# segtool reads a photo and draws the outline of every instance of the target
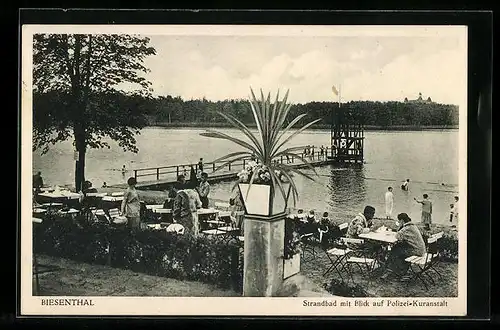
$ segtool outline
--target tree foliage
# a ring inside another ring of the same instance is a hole
[[[108,146],[102,139],[106,136],[116,141],[126,150],[136,151],[134,136],[147,122],[142,105],[149,98],[150,84],[141,74],[149,71],[143,64],[144,57],[155,54],[154,48],[148,47],[149,39],[126,35],[78,35],[56,34],[39,34],[34,36],[33,68],[33,78],[34,148],[46,152],[50,144],[65,140],[74,134],[76,149],[97,148]],[[83,135],[82,146],[78,145],[77,137],[79,133]],[[131,89],[132,85],[139,86],[138,90]]]
[[[156,54],[155,49],[148,46],[149,39],[131,35],[103,34],[38,34],[34,36],[33,55],[33,123],[34,131],[33,148],[47,152],[50,145],[74,136],[74,145],[78,155],[75,172],[75,186],[78,191],[84,179],[85,153],[87,148],[95,148],[110,147],[103,138],[107,137],[116,141],[126,151],[137,152],[134,135],[148,123],[143,104],[147,101],[151,91],[150,84],[142,75],[150,71],[142,63],[147,56]]]
[[[429,103],[409,103],[393,101],[389,102],[365,101],[352,101],[340,105],[347,121],[383,127],[404,126],[451,126],[458,125],[458,106],[449,104]],[[148,110],[150,125],[167,123],[176,124],[198,123],[218,125],[225,124],[217,112],[221,112],[233,116],[248,125],[252,125],[254,120],[251,110],[246,106],[247,100],[230,100],[218,101],[196,100],[184,100],[180,97],[162,96],[155,98],[150,98],[145,106]],[[291,119],[303,114],[306,114],[297,124],[303,125],[318,117],[322,119],[321,123],[314,125],[317,127],[329,125],[335,112],[339,110],[339,105],[335,102],[309,102],[303,104],[297,103],[291,105],[289,115]]]

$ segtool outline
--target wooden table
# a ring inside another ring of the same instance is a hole
[[[45,208],[61,208],[65,205],[63,203],[55,202],[48,202],[50,203],[46,203],[40,204]]]
[[[102,201],[109,202],[119,202],[123,201],[124,197],[122,196],[104,196],[103,198],[102,196]]]
[[[72,208],[71,208],[67,210],[59,210],[58,213],[64,215],[75,215],[79,213],[80,211],[76,209]]]
[[[161,204],[157,204],[155,205],[146,205],[146,209],[151,210],[155,211],[153,210],[155,209],[163,208],[163,205]]]
[[[361,238],[387,244],[393,244],[397,241],[396,237],[396,233],[391,230],[387,231],[376,231],[367,233],[359,234],[359,238]]]
[[[212,208],[207,209],[201,208],[197,210],[197,214],[200,215],[218,215],[219,211],[219,210]]]
[[[43,208],[34,208],[32,212],[34,214],[43,214],[47,212],[47,209]]]
[[[93,193],[88,193],[87,192],[86,197],[90,197],[103,198],[108,195],[106,194],[108,193],[100,193],[97,192]]]
[[[54,192],[49,192],[39,193],[38,196],[48,198],[52,200],[59,199],[63,199],[61,200],[68,199],[66,200],[76,199],[80,199],[80,194],[69,191],[62,191],[56,192],[58,191],[52,191]]]
[[[153,213],[162,214],[170,214],[172,213],[172,209],[160,208],[153,208],[152,211]]]

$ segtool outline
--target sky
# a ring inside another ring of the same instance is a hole
[[[165,95],[180,96],[184,99],[194,99],[205,98],[209,100],[244,99],[249,97],[251,86],[255,91],[261,89],[274,95],[279,90],[281,96],[289,88],[289,101],[296,103],[304,103],[314,101],[339,101],[332,91],[333,84],[340,90],[342,102],[354,100],[389,101],[403,101],[405,97],[416,100],[419,93],[439,103],[460,104],[466,92],[466,47],[464,33],[441,33],[438,28],[429,33],[365,33],[343,33],[338,27],[335,34],[321,33],[315,34],[272,35],[232,33],[198,35],[188,33],[164,35],[148,35],[151,45],[157,50],[157,54],[146,59],[144,64],[152,71],[145,76],[151,81],[154,95]],[[391,32],[397,31],[398,27],[389,27]]]

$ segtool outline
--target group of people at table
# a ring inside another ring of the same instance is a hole
[[[113,223],[126,225],[133,234],[144,228],[144,217],[147,207],[141,200],[136,189],[137,180],[131,176],[127,181],[127,189],[122,193],[112,193],[119,196],[109,196],[105,193],[99,194],[90,181],[84,181],[80,193],[66,192],[72,196],[62,194],[63,190],[57,188],[52,192],[46,192],[41,174],[37,172],[33,177],[33,190],[36,209],[40,209],[40,205],[35,201],[49,198],[51,205],[60,205],[67,208],[63,203],[54,202],[62,200],[67,204],[78,205],[73,207],[81,209],[84,205],[91,206],[89,204],[93,197],[104,197],[100,200],[112,202],[118,210],[118,215],[113,219]],[[198,214],[205,214],[210,216],[219,214],[216,212],[209,212],[209,200],[210,186],[208,182],[208,174],[201,171],[194,181],[194,176],[187,182],[184,175],[179,175],[176,182],[167,189],[167,197],[162,206],[171,216],[172,228],[178,233],[197,235],[201,232]],[[231,227],[237,228],[242,232],[243,225],[242,204],[232,199],[229,206],[231,213]]]
[[[384,265],[384,271],[381,276],[383,280],[394,275],[398,276],[403,280],[408,280],[409,276],[404,276],[407,272],[410,265],[405,259],[412,256],[424,256],[426,253],[426,246],[421,231],[406,213],[398,213],[396,224],[398,226],[397,230],[390,229],[383,226],[374,231],[373,220],[375,213],[375,208],[369,205],[364,208],[363,212],[356,215],[348,224],[345,238],[352,239],[353,243],[348,240],[347,247],[352,251],[357,251],[370,258],[374,257],[376,261]],[[329,228],[339,226],[331,224],[326,211],[320,220],[315,219],[313,210],[306,216],[301,209],[298,214],[303,220],[303,225],[300,234],[313,233],[321,243],[324,239],[325,235],[329,232]]]
[[[208,175],[203,171],[198,180],[186,182],[184,175],[179,175],[177,182],[167,189],[167,197],[162,205],[164,209],[171,210],[172,220],[172,228],[177,228],[176,232],[180,232],[196,236],[200,233],[200,222],[198,216],[203,209],[209,209],[209,200],[210,186],[208,182]],[[120,210],[122,216],[126,217],[129,228],[134,232],[141,230],[141,202],[137,191],[135,187],[137,183],[136,179],[132,177],[127,180],[128,187],[124,193],[123,199]],[[233,204],[230,218],[235,228],[240,228],[242,223],[242,217],[235,217],[234,213],[239,210]],[[211,214],[209,211],[204,213]]]
[[[392,239],[388,239],[385,243],[389,243],[391,249],[387,249],[387,244],[381,244],[380,240],[370,238],[370,233],[373,233],[373,220],[375,213],[375,208],[369,205],[364,208],[363,212],[358,214],[349,222],[345,238],[363,239],[362,244],[351,244],[350,249],[362,250],[366,253],[377,256],[377,261],[384,262],[386,271],[381,278],[386,278],[394,274],[400,275],[405,274],[409,266],[405,259],[411,256],[423,256],[426,252],[426,245],[420,230],[406,213],[398,213],[396,225],[400,227],[394,232],[388,229],[386,235],[393,235]],[[196,236],[200,232],[198,216],[198,210],[202,208],[208,208],[208,198],[210,187],[207,173],[201,173],[200,179],[195,182],[186,182],[185,177],[180,175],[176,183],[168,189],[168,196],[163,205],[164,209],[172,209],[172,219],[174,224],[181,225],[182,231]],[[141,231],[141,215],[143,206],[135,187],[137,183],[135,177],[130,177],[127,182],[128,186],[121,201],[120,210],[120,216],[126,223],[132,232]],[[324,234],[328,232],[328,228],[331,224],[326,211],[318,222],[315,218],[315,212],[311,210],[308,215],[302,214],[300,218],[305,218],[305,224],[302,228],[302,232],[314,232],[321,242]],[[230,200],[231,217],[234,227],[243,232],[243,206],[237,188]],[[37,173],[34,179],[34,190],[39,191],[43,184],[40,173]],[[98,191],[91,184],[85,183],[84,188],[86,194]],[[235,217],[236,212],[241,216]],[[300,209],[299,214],[304,213]]]

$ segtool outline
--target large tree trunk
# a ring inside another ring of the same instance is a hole
[[[86,151],[85,140],[85,136],[83,133],[81,128],[77,126],[74,133],[75,135],[75,141],[76,149],[78,154],[78,158],[75,165],[75,188],[77,192],[83,189],[83,183],[85,180],[85,157]]]

